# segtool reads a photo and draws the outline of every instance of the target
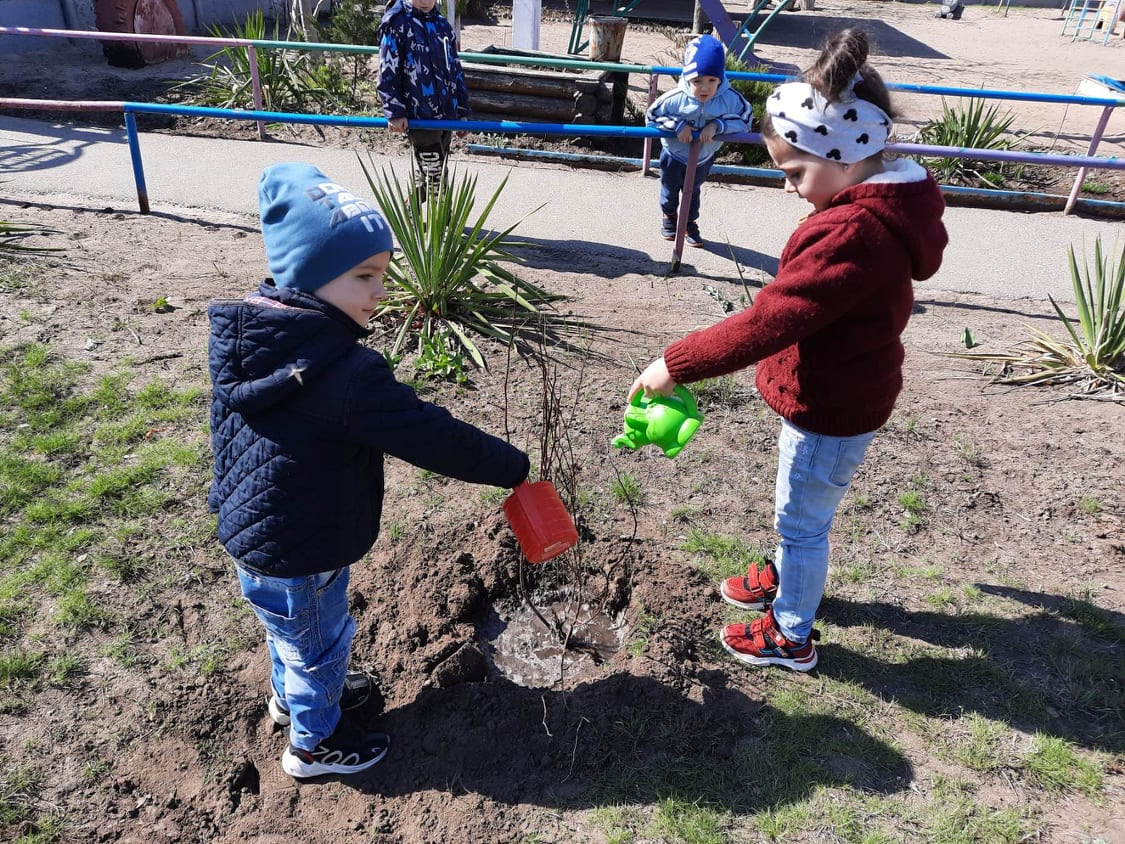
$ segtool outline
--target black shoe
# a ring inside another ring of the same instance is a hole
[[[661,235],[666,240],[674,240],[676,235],[677,219],[676,215],[664,215],[662,220]]]
[[[382,712],[383,704],[382,697],[369,675],[363,672],[349,671],[345,678],[340,704],[342,711],[354,710],[370,702],[378,704],[378,712]],[[280,726],[290,726],[289,706],[275,695],[270,696],[267,709],[273,721]],[[379,714],[373,711],[369,714]]]
[[[295,778],[308,778],[331,774],[349,774],[363,771],[379,762],[386,754],[389,748],[389,736],[384,733],[370,731],[343,716],[332,735],[321,741],[313,751],[297,748],[290,744],[281,756],[281,764],[286,773]]]
[[[689,246],[699,248],[704,246],[704,242],[701,236],[698,226],[696,222],[689,222],[686,227],[685,243]]]

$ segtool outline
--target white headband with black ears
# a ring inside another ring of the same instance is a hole
[[[848,99],[829,104],[808,82],[783,83],[767,98],[766,109],[780,138],[795,147],[824,159],[851,164],[881,152],[886,145],[893,126],[891,118],[878,105],[854,96],[854,87],[863,80],[858,74],[848,87]]]

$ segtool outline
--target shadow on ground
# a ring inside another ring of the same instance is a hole
[[[956,651],[955,655],[937,656],[922,645],[902,662],[887,662],[834,645],[825,645],[818,670],[840,681],[861,683],[872,692],[928,716],[957,715],[970,712],[1007,723],[1026,732],[1052,735],[1091,749],[1112,753],[1125,751],[1122,645],[1125,641],[1125,617],[1079,599],[979,583],[974,585],[983,593],[1035,608],[1036,613],[1014,618],[978,613],[907,612],[897,605],[825,599],[819,612],[826,620],[843,627],[871,626],[901,637]]]
[[[820,786],[854,785],[872,793],[894,793],[908,788],[913,767],[901,753],[844,719],[825,716],[790,716],[728,687],[725,671],[702,671],[701,687],[690,697],[653,678],[621,674],[581,685],[569,693],[521,687],[506,681],[423,690],[413,702],[387,713],[382,724],[395,740],[385,763],[343,782],[365,793],[384,798],[435,789],[455,793],[478,793],[505,804],[529,803],[553,807],[579,808],[610,803],[652,803],[667,799],[715,806],[738,814],[805,800]],[[396,757],[432,755],[432,765]]]
[[[816,50],[820,48],[828,36],[843,29],[857,25],[867,33],[877,53],[886,56],[925,59],[949,59],[949,56],[910,36],[883,20],[866,19],[859,21],[850,18],[830,16],[818,12],[814,14],[793,13],[780,15],[773,20],[757,41],[762,45],[775,45]],[[731,17],[738,22],[745,16]],[[760,25],[760,21],[756,21],[752,26]]]
[[[669,242],[666,247],[652,254],[617,244],[584,240],[516,237],[528,247],[510,249],[526,266],[563,273],[575,273],[577,256],[583,256],[582,272],[608,279],[637,274],[661,277],[672,275],[673,244]],[[777,271],[778,258],[755,250],[717,241],[708,241],[703,251],[685,247],[677,275],[692,274],[712,280],[740,284],[744,277],[747,283],[758,287],[768,279],[761,278],[762,272],[774,277]],[[692,252],[706,251],[731,258],[730,272],[721,276],[694,272]]]

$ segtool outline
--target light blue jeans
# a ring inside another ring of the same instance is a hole
[[[775,529],[781,538],[774,558],[779,580],[773,612],[778,629],[793,642],[804,642],[810,636],[816,612],[826,585],[829,560],[829,532],[838,506],[850,486],[853,477],[875,435],[871,432],[851,437],[834,437],[811,433],[783,420],[779,440],[779,461],[775,492]]]
[[[333,733],[340,719],[340,702],[356,624],[348,613],[347,590],[350,572],[348,567],[304,577],[286,578],[264,576],[235,565],[243,595],[265,627],[271,662],[271,681],[275,695],[288,706],[290,714],[290,741],[297,749],[314,750],[319,742]]]

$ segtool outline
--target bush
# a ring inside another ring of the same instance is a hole
[[[760,132],[761,119],[765,111],[765,101],[775,86],[773,82],[739,79],[730,79],[731,87],[742,95],[752,105],[754,118],[751,131]],[[769,154],[764,146],[752,144],[740,144],[740,160],[744,166],[758,166],[769,161]],[[740,59],[729,53],[726,57],[726,71],[757,73],[770,73],[769,66],[762,64],[748,66]]]
[[[337,105],[336,91],[340,89],[339,72],[307,51],[290,51],[273,48],[257,48],[255,52],[264,110],[284,112],[334,111]],[[239,47],[226,47],[208,57],[202,64],[210,72],[181,84],[197,91],[194,100],[207,106],[232,109],[254,109],[253,84],[248,49]],[[276,20],[269,33],[262,11],[258,10],[248,14],[244,25],[235,27],[234,32],[228,32],[216,25],[208,30],[213,37],[231,37],[255,40],[284,40]]]

